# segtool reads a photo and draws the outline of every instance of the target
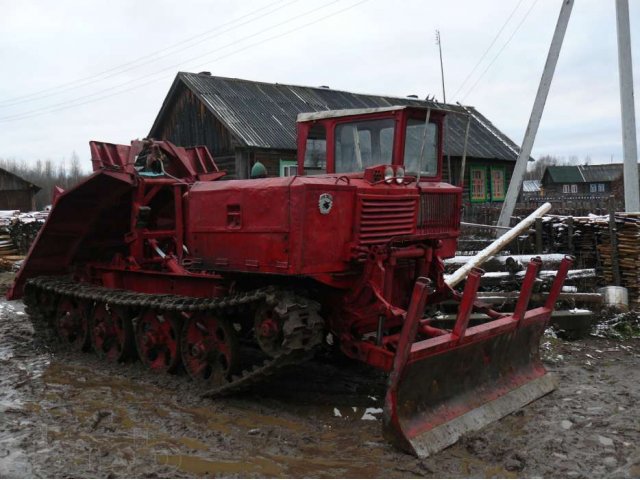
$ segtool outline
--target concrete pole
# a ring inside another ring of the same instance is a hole
[[[522,184],[523,179],[544,108],[569,20],[574,0],[563,0],[562,5],[539,86],[521,148],[503,205],[497,225],[505,227],[509,225]]]
[[[620,91],[624,169],[625,212],[640,212],[640,207],[636,130],[631,47],[629,11],[628,0],[616,0],[616,11]]]

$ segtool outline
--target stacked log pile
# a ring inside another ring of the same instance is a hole
[[[17,270],[46,219],[49,212],[34,212],[22,213],[16,210],[0,210],[0,270]]]
[[[630,303],[638,304],[640,300],[640,214],[618,213],[615,218],[618,249],[618,261],[622,285],[628,289]]]
[[[11,223],[7,227],[10,236],[19,254],[26,255],[30,247],[47,217],[47,212],[28,212],[30,213],[21,214],[13,218]]]
[[[572,239],[572,248],[571,252],[576,258],[576,262],[580,267],[587,268],[595,268],[599,263],[599,258],[597,248],[598,243],[597,238],[598,230],[597,219],[603,217],[574,217],[573,220],[574,229]]]

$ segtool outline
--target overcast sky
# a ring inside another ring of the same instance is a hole
[[[229,2],[210,0],[129,0],[73,1],[0,0],[0,158],[66,160],[76,151],[86,169],[90,169],[88,143],[92,139],[123,143],[147,134],[177,71],[209,71],[214,75],[311,86],[327,85],[335,89],[402,96],[413,94],[442,96],[439,60],[434,31],[441,31],[447,100],[475,106],[517,143],[521,144],[561,4],[560,0],[427,0],[419,1],[359,0],[262,0]],[[620,111],[614,0],[576,0],[532,155],[587,156],[598,162],[621,161]],[[630,0],[636,103],[640,92],[640,1]]]

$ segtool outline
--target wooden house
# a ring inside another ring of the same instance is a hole
[[[0,210],[19,210],[24,212],[35,210],[35,196],[41,188],[35,185],[13,173],[0,168]]]
[[[412,105],[442,107],[440,103],[411,97],[395,97],[354,93],[327,88],[276,84],[213,76],[206,71],[198,74],[181,72],[177,75],[149,132],[149,137],[168,140],[180,146],[204,145],[208,147],[221,170],[225,170],[230,178],[248,178],[252,166],[257,160],[265,165],[270,176],[281,176],[296,172],[291,167],[296,164],[296,118],[299,113],[342,109],[387,107],[397,105]],[[465,218],[472,218],[475,207],[501,206],[519,150],[518,146],[473,107],[452,105],[444,106],[465,115],[448,114],[444,152],[444,179],[456,184],[459,180],[467,114],[471,118],[469,132],[464,183]]]

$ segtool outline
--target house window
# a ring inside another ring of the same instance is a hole
[[[605,192],[605,184],[601,183],[600,183],[596,185],[598,186],[598,192]]]
[[[562,185],[563,193],[570,193],[570,188],[571,186],[567,184]]]
[[[298,174],[297,162],[292,160],[280,160],[279,171],[279,175],[282,177],[294,176]]]
[[[578,186],[576,184],[572,184],[574,185],[571,185],[571,193],[577,193],[578,191]]]
[[[491,167],[491,201],[503,201],[505,197],[505,171],[504,167]]]
[[[487,200],[486,183],[486,168],[482,167],[470,167],[470,181],[471,179],[470,190],[471,202],[484,202]]]
[[[598,184],[590,184],[590,193],[596,193],[597,191]]]

